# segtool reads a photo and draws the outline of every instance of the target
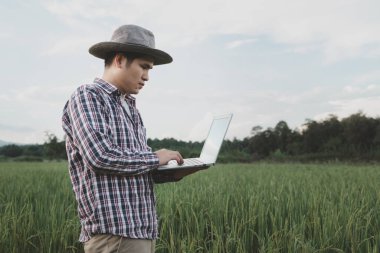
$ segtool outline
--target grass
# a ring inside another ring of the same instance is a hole
[[[233,164],[219,165],[192,175],[177,183],[156,185],[160,230],[160,237],[157,243],[156,252],[370,252],[380,252],[380,167],[375,165],[324,164],[277,164],[260,163],[256,164]],[[0,252],[83,252],[83,246],[77,242],[79,235],[79,223],[76,212],[76,206],[67,170],[67,164],[62,162],[10,163],[2,162],[0,168]]]

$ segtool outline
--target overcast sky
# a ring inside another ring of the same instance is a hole
[[[272,127],[281,120],[285,120],[291,128],[300,128],[306,119],[324,120],[330,113],[342,118],[361,111],[371,117],[380,117],[380,0],[320,0],[316,1],[298,0],[281,1],[267,0],[236,0],[232,1],[210,0],[133,0],[129,1],[109,0],[65,0],[59,1],[37,0],[7,0],[0,4],[1,87],[0,98],[0,139],[20,143],[43,143],[46,130],[62,138],[61,121],[62,108],[72,92],[81,84],[93,82],[94,77],[101,77],[103,70],[103,62],[88,53],[88,48],[97,42],[109,40],[114,29],[123,24],[137,24],[155,32],[156,46],[172,55],[175,61],[171,64],[155,67],[150,73],[150,80],[137,97],[137,105],[141,113],[150,138],[172,137],[184,140],[202,140],[206,134],[213,115],[234,112],[227,138],[243,138],[249,136],[253,126]]]

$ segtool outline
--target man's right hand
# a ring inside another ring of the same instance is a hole
[[[159,159],[159,165],[165,165],[171,160],[176,160],[178,164],[183,164],[183,160],[182,156],[178,151],[174,151],[165,149],[161,149],[157,151],[155,151],[155,153]]]

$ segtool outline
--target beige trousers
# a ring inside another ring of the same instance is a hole
[[[84,243],[84,249],[85,253],[155,253],[155,240],[143,239],[132,239],[114,235],[106,234],[101,234],[93,236],[89,241]]]

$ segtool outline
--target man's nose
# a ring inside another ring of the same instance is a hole
[[[145,73],[144,71],[142,78],[144,81],[148,81],[149,79],[149,75],[147,71]]]

